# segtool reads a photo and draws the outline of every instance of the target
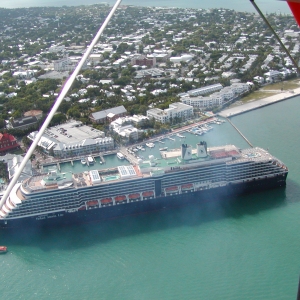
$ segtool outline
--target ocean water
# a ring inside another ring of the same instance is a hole
[[[169,7],[192,8],[201,8],[205,9],[216,8],[223,8],[232,9],[240,11],[249,11],[254,12],[254,9],[252,5],[249,0],[232,0],[228,1],[220,0],[203,0],[205,1],[193,0],[184,1],[182,0],[146,0],[142,1],[138,0],[122,0],[122,5],[151,6]],[[10,8],[27,7],[54,6],[62,6],[64,5],[69,6],[86,5],[102,3],[107,3],[112,5],[117,1],[111,0],[104,1],[88,0],[16,0],[13,1],[9,0],[0,0],[0,7]],[[287,4],[281,1],[269,0],[262,0],[260,1],[256,1],[257,4],[263,12],[290,13],[290,11]]]
[[[215,299],[249,299],[276,300],[296,299],[299,275],[300,243],[299,221],[300,209],[300,193],[299,126],[300,96],[235,117],[231,120],[254,145],[270,149],[268,150],[287,164],[289,171],[286,188],[244,196],[221,203],[215,202],[189,206],[180,209],[164,211],[102,223],[96,223],[64,228],[43,230],[27,230],[12,234],[4,231],[0,232],[0,243],[9,246],[9,253],[0,256],[0,291],[1,299],[136,299]],[[242,147],[246,144],[232,127],[226,123],[217,127],[210,133],[201,137],[209,143],[215,144],[234,143]]]

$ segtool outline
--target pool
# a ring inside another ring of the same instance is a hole
[[[108,176],[103,176],[103,180],[106,181],[116,180],[120,178],[120,176],[118,175],[112,175]]]

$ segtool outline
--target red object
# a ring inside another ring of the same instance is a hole
[[[181,189],[183,190],[188,189],[192,189],[193,188],[193,184],[183,184],[185,185],[181,185]]]
[[[18,147],[19,147],[19,145],[16,140],[14,136],[7,133],[0,133],[0,152],[3,152],[14,149]]]
[[[112,198],[106,198],[101,200],[101,204],[108,204],[112,202]]]
[[[0,253],[6,253],[7,251],[7,247],[5,246],[0,246]]]
[[[290,8],[299,26],[300,26],[300,1],[298,0],[290,0],[288,1],[287,1]]]
[[[166,190],[168,192],[177,191],[178,190],[178,186],[173,186],[171,187],[167,187]]]
[[[87,205],[90,206],[97,206],[99,204],[97,200],[92,201],[94,200],[90,201],[87,201]]]
[[[136,199],[140,198],[140,194],[138,193],[134,193],[136,194],[131,194],[129,195],[129,199]]]
[[[119,196],[115,197],[115,201],[122,201],[126,200],[126,196],[125,195],[123,196]]]
[[[144,192],[142,193],[143,197],[147,197],[152,196],[154,195],[153,191],[146,191],[148,192]]]

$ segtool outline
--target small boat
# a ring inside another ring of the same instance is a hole
[[[87,163],[85,158],[81,158],[81,163],[82,165],[86,165],[86,163]]]
[[[90,155],[89,157],[88,155],[87,160],[89,164],[90,165],[94,164],[94,160]]]
[[[123,160],[125,157],[122,153],[118,152],[117,155],[117,157],[121,160]]]
[[[146,143],[146,146],[150,148],[156,147],[155,146],[155,144],[150,142],[151,143]]]
[[[164,148],[159,148],[159,151],[165,151],[169,148],[167,147],[162,147]]]
[[[7,251],[7,247],[5,246],[0,246],[0,253],[6,253]]]

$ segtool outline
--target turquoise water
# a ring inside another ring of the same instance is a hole
[[[299,123],[300,97],[295,98],[232,118],[232,121],[254,145],[269,148],[270,152],[286,163],[289,168],[289,172],[286,189],[264,192],[232,199],[222,203],[217,202],[191,206],[179,210],[165,211],[107,222],[49,230],[20,232],[13,235],[6,232],[0,232],[0,243],[9,246],[9,252],[5,255],[0,256],[0,291],[1,299],[139,299],[242,299],[283,300],[296,298],[299,274],[299,263],[300,235],[299,231],[300,197]],[[229,123],[225,124],[215,127],[211,133],[203,137],[208,143],[217,144],[232,143],[246,146]]]

